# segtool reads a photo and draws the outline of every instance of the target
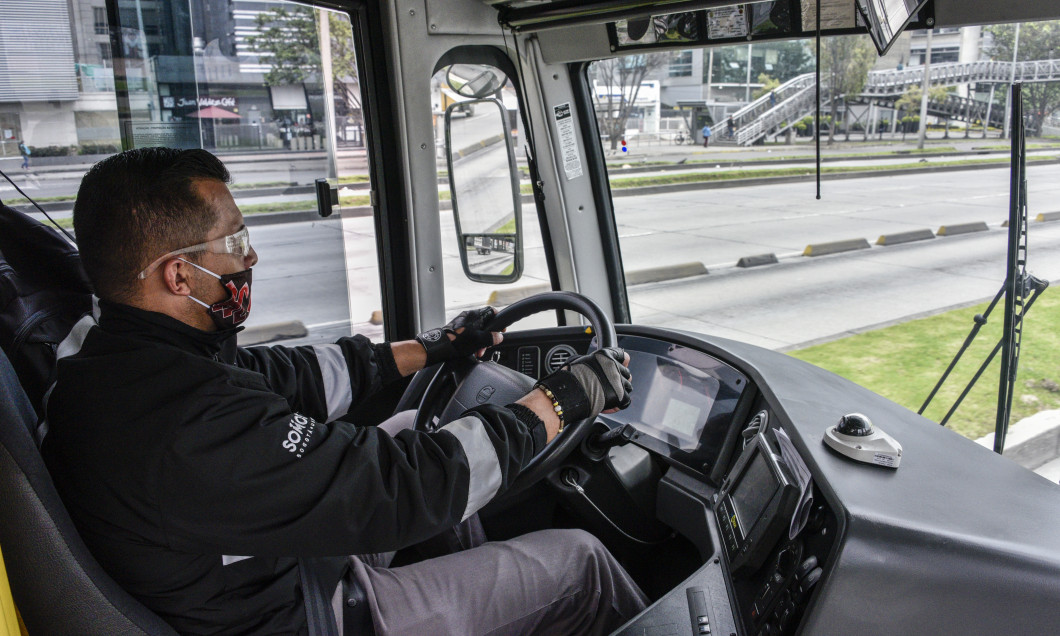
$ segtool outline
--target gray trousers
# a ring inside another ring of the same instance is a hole
[[[589,533],[579,530],[544,530],[501,542],[490,542],[471,549],[396,568],[384,567],[391,555],[369,555],[352,558],[353,573],[366,591],[376,631],[380,636],[395,634],[437,635],[608,634],[645,608],[646,598],[626,572],[602,544]]]
[[[592,534],[579,530],[548,530],[530,533],[507,541],[485,543],[475,516],[454,529],[449,544],[458,551],[397,568],[387,568],[394,553],[363,555],[351,558],[352,573],[366,591],[376,632],[381,636],[409,634],[439,636],[511,635],[536,634],[563,635],[610,633],[645,608],[647,600],[641,590],[604,546]],[[395,421],[384,423],[386,429],[402,427]]]

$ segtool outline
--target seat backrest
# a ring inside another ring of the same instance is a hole
[[[7,355],[19,376],[20,383],[38,413],[43,413],[43,397],[54,378],[56,348],[80,317],[92,309],[91,285],[83,268],[77,248],[55,230],[23,213],[0,204],[0,347]]]
[[[0,508],[0,542],[15,602],[31,634],[154,634],[176,635],[174,630],[116,584],[102,569],[88,551],[59,497],[30,432],[36,421],[36,416],[8,358],[0,351]]]

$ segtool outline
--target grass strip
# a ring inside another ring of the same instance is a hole
[[[610,181],[612,189],[619,189],[663,185],[719,181],[754,178],[810,175],[814,172],[806,167],[792,168],[758,169],[750,170],[730,170],[721,172],[699,173],[684,173],[672,175],[661,175],[646,177],[615,178]],[[935,162],[896,164],[880,166],[844,166],[822,167],[822,174],[870,172],[962,166],[971,165],[1009,164],[1009,158],[989,158]],[[1053,157],[1028,157],[1029,162],[1040,160],[1053,159]]]
[[[971,329],[974,316],[986,310],[987,302],[973,307],[955,310],[788,353],[793,356],[836,373],[914,411],[918,410]],[[1046,292],[1038,299],[1025,319],[1017,378],[1010,422],[1014,423],[1041,410],[1060,408],[1060,332],[1052,327],[1060,322],[1060,294]],[[1003,324],[1002,305],[998,305],[924,415],[935,422],[941,420],[1000,338]],[[948,427],[967,437],[975,439],[994,431],[1000,367],[1000,354],[985,372],[950,420]]]
[[[41,197],[35,197],[34,199],[37,203],[58,202],[74,201],[77,197],[74,195],[59,195],[61,196]],[[4,200],[4,204],[9,206],[31,204],[31,203],[27,198],[18,197]]]

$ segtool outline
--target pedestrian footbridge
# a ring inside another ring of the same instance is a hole
[[[765,137],[783,133],[803,118],[814,113],[816,104],[815,73],[808,73],[792,79],[776,88],[773,96],[765,94],[733,114],[733,134],[729,135],[728,122],[717,122],[720,141],[731,141],[741,145],[750,145]],[[1060,59],[1018,62],[986,61],[931,64],[928,81],[934,86],[946,86],[973,83],[1008,84],[1013,81],[1029,83],[1060,81]],[[862,92],[856,96],[847,96],[848,100],[889,108],[911,87],[923,85],[923,66],[903,69],[871,71]],[[993,109],[985,102],[952,95],[940,100],[929,100],[929,114],[968,122],[988,120],[991,125],[1002,125],[1001,108]],[[821,85],[822,105],[828,103],[828,77],[822,77]]]

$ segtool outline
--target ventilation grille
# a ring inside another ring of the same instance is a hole
[[[746,447],[759,431],[765,428],[768,422],[768,411],[762,410],[755,415],[747,424],[742,432],[743,443],[743,447]]]
[[[546,357],[546,367],[549,373],[554,372],[567,363],[577,353],[574,349],[567,345],[557,345],[550,350]]]

